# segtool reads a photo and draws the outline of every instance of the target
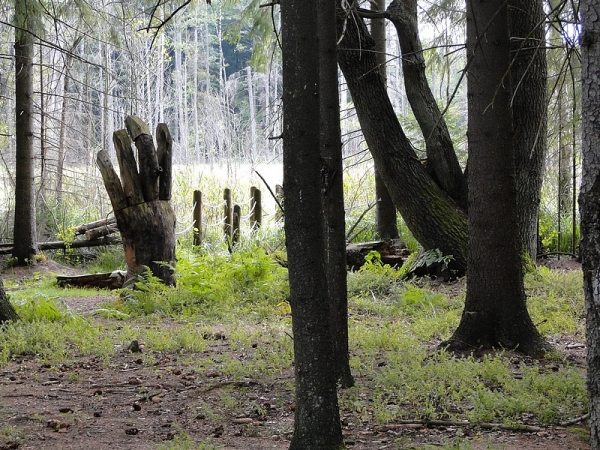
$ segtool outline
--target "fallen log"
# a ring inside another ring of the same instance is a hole
[[[39,250],[65,250],[71,248],[80,248],[115,245],[119,245],[122,243],[120,237],[107,236],[92,240],[78,240],[67,243],[63,241],[54,241],[38,243]],[[12,254],[12,246],[10,247],[0,247],[0,255]]]
[[[352,244],[348,244],[346,248],[346,253],[347,265],[351,270],[355,270],[364,265],[366,261],[366,257],[370,252],[374,251],[378,252],[380,259],[383,264],[387,264],[393,267],[401,267],[407,257],[411,253],[402,240],[396,239],[384,240]]]
[[[87,230],[84,234],[87,240],[92,240],[97,239],[101,237],[110,235],[117,232],[118,228],[116,222],[107,225],[94,228]]]
[[[107,218],[80,225],[75,228],[75,232],[78,234],[85,234],[87,231],[101,227],[108,227],[116,225],[116,219],[113,217]]]
[[[56,276],[58,286],[63,287],[78,287],[99,288],[118,289],[122,288],[126,277],[126,271],[121,271],[117,270],[109,273],[100,273],[75,276]]]

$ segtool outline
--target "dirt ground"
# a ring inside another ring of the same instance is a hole
[[[0,369],[0,433],[8,427],[21,430],[20,440],[0,439],[0,449],[96,449],[209,448],[190,445],[190,441],[178,441],[182,435],[220,449],[283,450],[289,447],[293,422],[294,399],[290,387],[294,381],[292,371],[267,380],[253,379],[233,381],[216,372],[196,373],[185,359],[178,359],[178,355],[156,352],[153,364],[125,348],[119,348],[108,365],[88,356],[76,357],[58,366],[50,366],[30,357],[17,358],[7,366]],[[343,431],[348,448],[354,450],[435,448],[456,438],[468,438],[473,450],[492,448],[510,450],[536,449],[557,450],[581,450],[590,448],[586,442],[587,424],[584,419],[573,426],[536,428],[528,432],[518,432],[507,430],[485,430],[452,424],[425,426],[421,424],[394,424],[385,428],[371,423],[354,423],[354,417],[342,414]],[[112,296],[108,293],[97,297],[75,298],[64,297],[64,301],[83,316],[87,315]],[[241,358],[253,349],[232,349],[226,339],[210,338],[210,346],[197,358],[209,358],[229,351]],[[579,364],[583,364],[585,348],[565,338],[554,340],[554,344]],[[248,411],[233,413],[223,401],[228,395],[248,400]],[[5,273],[3,277],[27,277],[29,268]],[[574,262],[557,270],[578,270]],[[57,273],[56,263],[46,262],[47,269]],[[64,267],[63,273],[74,270]]]

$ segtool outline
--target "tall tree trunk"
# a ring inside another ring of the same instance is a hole
[[[541,354],[549,347],[534,326],[527,311],[523,277],[523,267],[518,222],[517,202],[515,184],[515,156],[512,146],[513,136],[509,71],[511,61],[508,25],[508,6],[493,0],[467,0],[467,52],[470,59],[468,83],[468,162],[469,238],[467,292],[465,306],[459,327],[446,344],[452,349],[467,349],[495,347],[513,349],[536,356]]]
[[[18,264],[24,265],[31,261],[33,257],[37,252],[36,239],[34,180],[33,164],[34,160],[33,145],[33,65],[34,39],[32,34],[28,32],[34,28],[36,6],[32,0],[15,0],[15,79],[15,87],[16,101],[15,106],[16,152],[14,240],[13,255]]]
[[[75,51],[82,39],[82,36],[78,36],[69,49],[69,53],[65,57],[65,63],[63,75],[63,94],[61,112],[61,120],[59,126],[58,155],[57,158],[56,185],[56,202],[58,207],[62,208],[64,162],[66,157],[66,145],[65,143],[67,112],[70,96],[71,73],[70,72]],[[103,117],[107,113],[103,112]]]
[[[337,398],[335,365],[331,355],[333,350],[330,327],[327,281],[324,256],[325,252],[324,224],[322,219],[321,196],[321,177],[319,77],[317,0],[287,0],[281,4],[283,76],[283,122],[285,212],[285,227],[288,261],[294,344],[295,393],[296,399],[294,431],[290,449],[299,450],[311,449],[332,450],[342,448],[342,437]]]
[[[547,143],[547,69],[545,31],[545,16],[542,0],[509,0],[509,18],[512,59],[510,70],[510,75],[513,92],[511,104],[514,121],[513,145],[516,159],[517,206],[521,241],[526,252],[535,260],[537,252],[538,219]]]
[[[194,9],[194,36],[193,79],[194,83],[193,96],[193,107],[192,105],[194,132],[193,131],[194,158],[196,162],[200,162],[200,148],[199,144],[200,136],[200,132],[198,110],[198,93],[200,89],[198,73],[199,69],[199,48],[200,44],[198,38],[198,29],[200,26],[198,15],[198,5]]]
[[[600,71],[600,23],[598,19],[600,11],[600,0],[582,0],[580,6],[583,22],[583,33],[581,37],[582,63],[582,144],[583,166],[582,181],[579,200],[581,221],[581,250],[585,296],[586,336],[587,342],[587,383],[589,399],[589,421],[591,434],[590,445],[591,450],[600,450],[600,288],[600,214],[600,122],[598,118],[600,114],[600,84],[598,78]]]
[[[425,61],[422,47],[418,33],[417,14],[417,0],[393,0],[387,10],[389,16],[397,31],[402,54],[402,66],[407,97],[424,137],[428,162],[432,175],[446,193],[466,210],[466,202],[463,196],[466,192],[463,174],[454,150],[451,137],[425,75]]]
[[[386,239],[395,239],[399,237],[397,226],[397,219],[396,208],[385,184],[379,173],[376,165],[375,168],[375,190],[377,203],[376,210],[376,230],[379,238]],[[371,21],[371,33],[375,43],[375,51],[378,64],[378,68],[384,80],[385,85],[387,86],[387,62],[386,39],[386,23],[384,18],[373,18]],[[385,0],[377,0],[371,3],[371,9],[376,12],[381,12],[385,10]]]
[[[252,68],[249,66],[246,67],[247,84],[248,96],[249,108],[250,120],[251,142],[251,148],[250,159],[253,166],[257,160],[257,142],[256,121],[256,117],[254,91],[254,78],[252,74]]]
[[[333,351],[332,356],[335,361],[337,381],[341,387],[347,388],[354,385],[349,363],[346,249],[343,170],[338,80],[337,49],[337,36],[335,26],[335,3],[328,0],[318,0],[319,50],[319,75],[321,159],[321,185],[325,231],[325,244],[326,248],[325,265],[329,298]]]
[[[338,14],[338,33],[342,38],[338,53],[338,60],[354,102],[363,133],[376,164],[397,208],[408,227],[417,240],[427,249],[439,249],[444,254],[453,256],[456,269],[462,272],[466,271],[467,231],[467,223],[466,216],[432,178],[415,153],[411,144],[401,127],[389,99],[383,79],[377,69],[377,61],[373,51],[374,43],[367,31],[363,19],[349,11],[350,17],[345,17],[343,13]]]

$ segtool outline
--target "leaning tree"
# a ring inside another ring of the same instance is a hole
[[[338,0],[338,31],[340,42],[338,61],[350,91],[365,140],[395,205],[411,232],[425,249],[440,249],[444,254],[453,256],[456,270],[467,271],[467,174],[461,169],[442,113],[435,100],[427,81],[423,51],[418,32],[417,0],[393,0],[380,16],[388,18],[395,25],[402,54],[402,67],[407,97],[425,140],[426,161],[420,160],[401,125],[389,99],[384,80],[378,69],[379,65],[376,55],[376,44],[369,33],[362,16],[375,16],[372,12],[357,8],[355,3]],[[517,152],[518,210],[522,240],[528,253],[535,255],[534,243],[537,230],[537,214],[545,141],[545,107],[543,89],[546,77],[544,39],[542,0],[513,0],[509,3],[510,29],[515,37],[512,44],[514,69],[511,73],[516,87],[511,105],[512,112],[519,124]],[[535,95],[535,101],[530,101],[530,95]]]
[[[506,251],[506,258],[494,267],[497,272],[506,269],[503,280],[515,286],[512,292],[500,297],[492,291],[499,286],[483,282],[479,291],[471,288],[472,300],[465,309],[464,323],[457,331],[455,342],[462,338],[472,345],[518,347],[525,352],[538,353],[547,347],[533,326],[526,309],[523,282],[522,258],[525,251],[536,254],[530,249],[532,238],[521,236],[520,232],[528,235],[537,227],[518,225],[521,221],[536,224],[540,183],[522,183],[529,170],[532,178],[538,177],[539,142],[529,138],[544,132],[544,108],[519,93],[519,89],[529,88],[545,78],[545,64],[535,62],[544,56],[537,29],[544,26],[539,20],[542,5],[541,0],[530,1],[524,9],[517,0],[499,4],[490,0],[480,1],[477,6],[492,9],[503,17],[506,36],[504,48],[489,46],[484,57],[492,63],[498,57],[507,63],[501,76],[485,87],[488,104],[478,112],[493,110],[495,95],[504,94],[505,106],[498,118],[513,118],[521,124],[518,130],[513,130],[511,120],[509,133],[502,137],[497,136],[500,143],[506,144],[505,152],[495,155],[507,164],[499,175],[502,187],[520,195],[503,199],[502,205],[509,206],[514,215],[503,229],[500,222],[506,222],[506,215],[486,222],[487,228],[481,238],[499,233],[507,237],[506,248],[496,243],[487,248],[490,261],[476,261],[474,253],[484,244],[471,239],[472,248],[468,249],[474,222],[481,219],[481,209],[474,218],[470,216],[473,199],[483,198],[477,189],[487,189],[486,173],[480,172],[472,177],[471,170],[483,171],[484,158],[475,170],[468,164],[464,172],[459,163],[443,116],[428,85],[422,47],[417,32],[417,0],[393,0],[384,14],[396,27],[402,53],[402,66],[407,97],[425,139],[426,162],[420,160],[400,124],[388,96],[383,79],[378,71],[373,42],[361,17],[365,12],[359,9],[347,9],[348,2],[339,2],[338,31],[340,38],[339,63],[352,96],[362,130],[374,160],[398,210],[415,237],[426,249],[440,249],[444,254],[453,256],[455,268],[463,273],[468,268],[473,282],[496,274],[490,264]],[[524,71],[521,59],[514,58],[527,48],[531,64]],[[486,325],[477,327],[467,315],[476,311]],[[465,70],[467,77],[476,61],[470,52]],[[473,123],[468,135],[490,131]],[[519,45],[510,46],[509,30],[519,36]],[[486,34],[490,22],[478,22],[480,33]],[[536,210],[526,218],[520,208],[524,206]],[[526,144],[512,145],[514,140],[528,138]],[[532,15],[528,20],[515,20],[521,14]],[[514,148],[528,156],[515,157]],[[520,120],[529,114],[536,115],[536,119]],[[534,200],[518,202],[529,196]],[[499,53],[509,49],[505,56]],[[505,86],[512,90],[503,92]],[[508,69],[514,64],[514,72]],[[516,178],[517,184],[509,184]]]

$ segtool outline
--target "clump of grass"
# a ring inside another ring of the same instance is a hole
[[[528,308],[533,321],[537,324],[539,331],[546,335],[575,335],[583,337],[585,324],[583,316],[584,301],[583,286],[583,279],[580,271],[559,271],[551,270],[545,267],[539,267],[536,272],[528,274],[526,278],[526,285],[528,297]]]

